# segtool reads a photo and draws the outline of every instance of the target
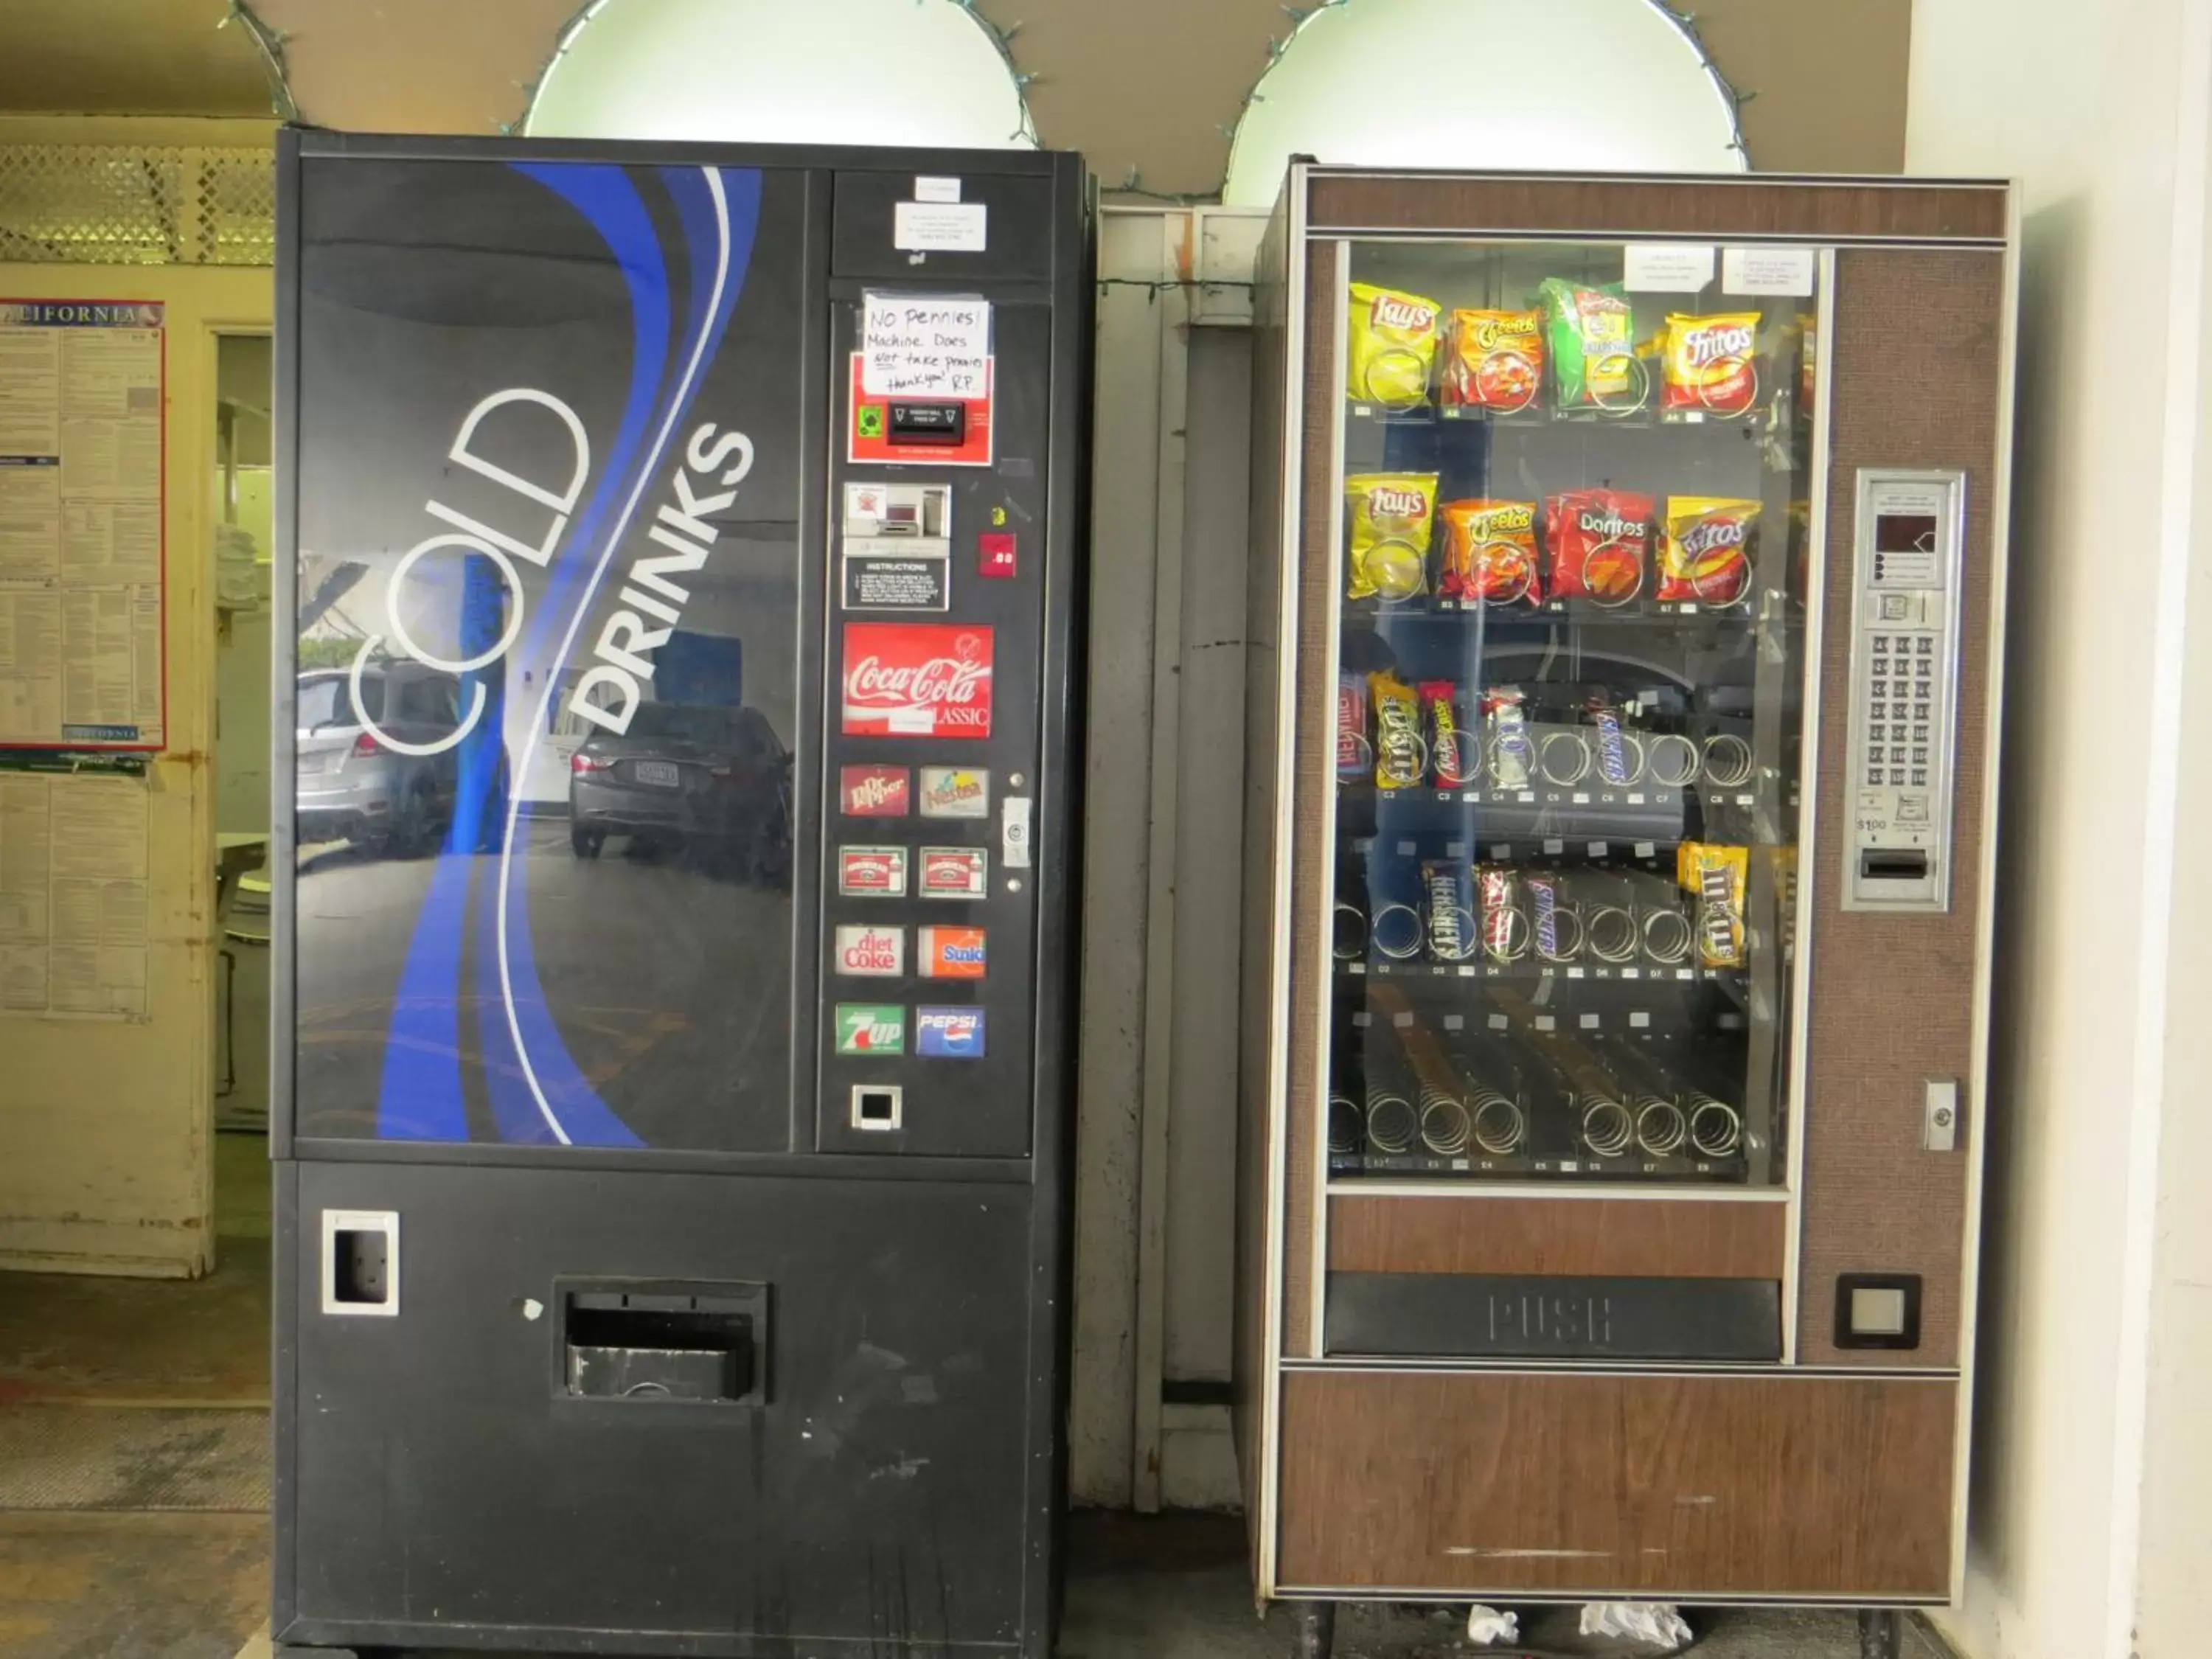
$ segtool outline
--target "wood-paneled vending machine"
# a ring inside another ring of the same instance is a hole
[[[1785,1601],[1857,1606],[1870,1653],[1896,1641],[1896,1608],[1949,1601],[1960,1582],[1980,1148],[1995,1103],[1984,1093],[2014,250],[2008,189],[1999,182],[1379,172],[1295,164],[1262,255],[1249,722],[1240,1255],[1240,1443],[1260,1595],[1300,1601],[1316,1650],[1339,1600]]]

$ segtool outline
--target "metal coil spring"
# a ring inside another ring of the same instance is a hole
[[[1419,1133],[1422,1143],[1431,1153],[1449,1158],[1463,1153],[1468,1146],[1471,1127],[1466,1105],[1443,1090],[1425,1085],[1420,1091]]]
[[[1635,1140],[1635,1121],[1627,1108],[1618,1101],[1597,1097],[1585,1102],[1581,1120],[1581,1137],[1592,1153],[1606,1158],[1617,1157],[1626,1152]]]

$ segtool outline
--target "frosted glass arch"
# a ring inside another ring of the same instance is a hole
[[[990,148],[1036,148],[1036,140],[1018,82],[997,36],[972,12],[954,0],[599,0],[568,27],[540,78],[521,129],[530,136]]]
[[[1654,0],[1337,0],[1305,17],[1255,90],[1235,134],[1222,199],[1231,205],[1272,205],[1291,154],[1348,165],[1619,172],[1741,172],[1747,169],[1733,95],[1686,21]]]

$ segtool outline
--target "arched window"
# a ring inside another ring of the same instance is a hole
[[[1686,21],[1656,0],[1331,0],[1302,21],[1257,87],[1236,131],[1223,198],[1231,205],[1271,205],[1291,154],[1344,164],[1644,172],[1735,172],[1747,169],[1735,98]]]
[[[532,136],[1034,149],[1036,134],[1001,36],[959,0],[596,0],[565,30],[536,87],[521,130]]]

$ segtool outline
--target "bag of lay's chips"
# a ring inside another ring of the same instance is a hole
[[[1696,914],[1697,957],[1706,967],[1736,967],[1744,964],[1746,948],[1745,897],[1749,850],[1745,847],[1684,842],[1677,850],[1677,884],[1692,896]]]
[[[1688,601],[1716,605],[1733,605],[1748,595],[1751,584],[1753,549],[1761,503],[1754,500],[1670,495],[1666,503],[1657,599],[1662,602]]]
[[[1472,499],[1444,503],[1439,510],[1445,531],[1437,590],[1443,594],[1490,604],[1540,603],[1542,596],[1538,572],[1534,501]]]
[[[1371,403],[1392,409],[1410,409],[1426,404],[1438,343],[1442,307],[1437,301],[1411,293],[1354,281],[1349,286],[1346,396],[1352,401]]]
[[[1649,372],[1636,349],[1632,307],[1617,284],[1601,288],[1582,285],[1560,277],[1540,283],[1538,292],[1547,320],[1556,408],[1559,413],[1631,414],[1642,408],[1649,396]]]
[[[1662,412],[1675,418],[1698,414],[1735,418],[1750,413],[1757,397],[1758,383],[1753,354],[1760,313],[1753,312],[1707,315],[1669,314],[1662,340]]]
[[[1349,538],[1346,598],[1358,599],[1379,595],[1386,599],[1403,599],[1425,592],[1426,562],[1431,543],[1437,477],[1435,473],[1348,474],[1346,485]]]

